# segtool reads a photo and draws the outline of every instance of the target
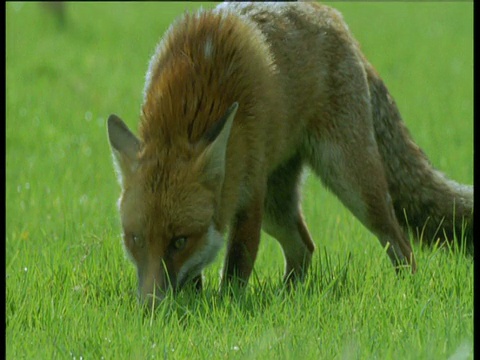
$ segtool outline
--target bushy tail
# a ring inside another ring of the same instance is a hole
[[[387,88],[371,66],[367,64],[367,74],[371,96],[373,117],[376,139],[385,167],[389,188],[397,218],[404,229],[409,230],[424,243],[429,244],[435,243],[437,239],[444,240],[460,239],[464,236],[467,246],[473,250],[473,186],[462,185],[447,178],[433,167],[424,153],[413,141],[411,136],[402,119],[395,103],[388,92]]]

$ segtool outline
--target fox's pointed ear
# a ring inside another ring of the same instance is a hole
[[[141,147],[141,143],[134,134],[130,131],[125,123],[117,116],[112,114],[108,117],[107,126],[108,136],[114,160],[114,163],[120,185],[123,185],[123,179],[134,172],[138,164],[137,155]]]
[[[225,166],[227,145],[231,130],[233,121],[235,117],[238,107],[238,103],[234,102],[228,109],[224,115],[204,136],[203,140],[209,143],[203,153],[202,160],[204,166],[202,172],[202,180],[212,185],[217,186],[222,185],[225,174]]]

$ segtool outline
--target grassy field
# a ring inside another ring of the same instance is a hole
[[[37,3],[6,3],[6,354],[8,359],[298,359],[473,359],[473,258],[460,252],[415,247],[419,269],[417,275],[397,278],[378,242],[315,178],[308,176],[304,191],[305,215],[317,247],[312,271],[305,284],[288,295],[281,286],[283,259],[278,243],[264,235],[253,277],[246,293],[238,298],[219,298],[217,294],[222,256],[206,271],[206,290],[199,296],[184,291],[177,299],[167,298],[157,312],[145,316],[137,306],[135,269],[124,257],[115,203],[119,194],[106,135],[105,121],[110,113],[117,113],[135,130],[147,64],[163,31],[186,8],[197,8],[197,3],[69,3],[65,26],[61,28],[54,17]],[[412,135],[437,167],[459,182],[473,183],[473,3],[336,3],[369,59],[379,71],[396,100]]]

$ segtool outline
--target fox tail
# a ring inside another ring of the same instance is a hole
[[[367,64],[367,77],[371,95],[374,128],[376,140],[383,161],[396,216],[401,226],[425,244],[434,244],[438,239],[445,240],[464,239],[468,248],[473,248],[473,186],[463,185],[449,179],[443,174],[434,168],[422,150],[414,142],[402,119],[397,107],[383,82],[371,66]]]

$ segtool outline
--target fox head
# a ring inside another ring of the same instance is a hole
[[[127,254],[137,268],[139,297],[142,302],[151,303],[164,297],[168,289],[178,290],[187,282],[200,275],[203,268],[213,261],[224,241],[216,223],[216,213],[225,174],[225,162],[228,140],[238,106],[235,102],[218,121],[206,133],[200,141],[195,144],[177,142],[172,146],[151,146],[138,139],[117,115],[111,115],[108,119],[108,135],[118,179],[122,189],[118,204],[123,231],[123,243]]]

